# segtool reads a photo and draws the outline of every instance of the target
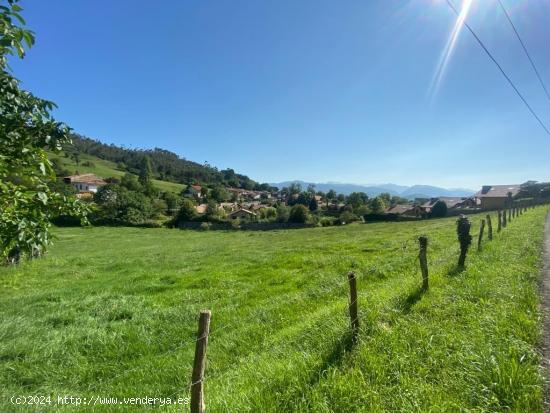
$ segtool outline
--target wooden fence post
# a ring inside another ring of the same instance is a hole
[[[491,241],[493,238],[493,230],[492,226],[491,215],[489,214],[487,214],[486,218],[487,222],[488,232],[488,239]]]
[[[502,213],[499,209],[497,217],[498,220],[497,225],[497,232],[500,232],[502,228]]]
[[[468,218],[464,215],[460,215],[457,221],[457,229],[458,240],[460,244],[460,253],[458,263],[458,268],[464,268],[466,259],[467,253],[472,241],[472,237],[470,233],[471,224]]]
[[[478,237],[478,251],[481,250],[481,247],[483,236],[485,225],[485,219],[482,219],[481,221],[479,234]]]
[[[502,227],[505,228],[506,228],[507,224],[507,212],[505,208],[502,212]]]
[[[429,278],[427,259],[427,252],[428,238],[425,236],[421,236],[418,238],[420,247],[419,252],[419,259],[423,281],[422,286],[422,290],[427,290],[429,286]]]
[[[512,209],[510,209],[512,208],[508,209],[508,222],[511,222],[512,220]]]
[[[353,339],[356,340],[358,335],[359,329],[358,306],[356,276],[354,272],[349,272],[348,277],[350,289],[350,297],[349,312],[350,316]]]
[[[211,313],[210,310],[201,310],[199,318],[197,339],[196,344],[192,376],[190,409],[191,413],[205,413],[204,392],[204,382],[203,384],[206,358],[206,354],[208,339]]]

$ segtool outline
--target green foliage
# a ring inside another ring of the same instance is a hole
[[[61,145],[70,143],[68,127],[52,118],[51,113],[54,103],[36,97],[29,92],[21,90],[18,82],[7,70],[7,56],[11,55],[24,57],[24,45],[30,47],[34,42],[34,35],[29,31],[19,26],[15,22],[25,23],[19,13],[22,9],[13,1],[8,1],[7,6],[0,6],[0,262],[18,262],[22,256],[33,257],[41,255],[51,242],[51,220],[60,215],[71,215],[85,219],[86,207],[75,199],[56,191],[56,186],[49,184],[56,179],[52,164],[47,157],[45,149],[55,151],[60,149]]]
[[[387,205],[385,201],[382,197],[375,197],[370,201],[369,206],[372,213],[377,214],[384,212],[387,207]]]
[[[175,210],[179,207],[180,199],[177,195],[172,192],[165,192],[162,194],[162,198],[166,203],[167,208],[169,212]]]
[[[276,221],[280,223],[283,223],[288,221],[290,212],[290,208],[284,205],[278,205],[276,208],[276,212],[277,216]]]
[[[430,216],[434,218],[441,218],[446,216],[448,208],[445,202],[438,200],[433,206],[431,211]]]
[[[308,208],[301,204],[296,204],[291,208],[288,219],[288,222],[295,223],[306,223],[308,220],[309,216],[309,212]]]
[[[148,222],[156,214],[150,198],[143,193],[129,190],[125,187],[118,184],[108,184],[101,187],[94,196],[94,200],[100,208],[99,212],[94,218],[95,221],[109,223],[119,225],[142,225]]]
[[[220,185],[216,185],[211,191],[210,196],[213,199],[218,202],[224,202],[230,199],[230,194],[224,187]]]
[[[184,222],[192,221],[196,216],[196,212],[194,202],[187,198],[185,198],[181,201],[181,205],[175,219],[175,224],[178,225]]]
[[[313,212],[318,210],[318,203],[314,196],[312,196],[309,202],[309,210]]]
[[[339,221],[342,224],[346,224],[358,221],[360,218],[356,215],[353,213],[348,211],[344,211],[344,212],[340,214]]]
[[[354,192],[349,195],[346,202],[352,206],[354,210],[358,209],[366,204],[368,200],[368,197],[366,193],[362,192]]]

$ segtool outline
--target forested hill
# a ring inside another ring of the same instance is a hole
[[[116,163],[119,169],[138,174],[144,158],[149,158],[153,175],[156,179],[186,184],[217,184],[248,189],[267,189],[270,185],[259,183],[244,175],[236,173],[233,169],[220,170],[207,164],[201,164],[181,158],[176,154],[160,148],[148,149],[129,149],[110,144],[110,145],[77,134],[72,136],[73,144],[63,149],[72,157],[78,157],[78,153],[83,153]]]

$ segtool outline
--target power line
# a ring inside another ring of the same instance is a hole
[[[548,99],[550,99],[550,95],[539,72],[536,67],[536,66],[527,49],[525,44],[522,39],[513,22],[510,16],[501,0],[498,1],[506,17],[517,37],[526,55],[529,60],[536,75],[539,80],[544,91]]]
[[[498,68],[502,74],[506,79],[510,85],[523,102],[528,109],[548,135],[550,136],[550,131],[545,125],[526,100],[510,78],[498,62],[493,56],[487,48],[482,41],[468,23],[465,20],[463,23],[464,25],[474,37],[479,44],[485,52]],[[447,0],[447,3],[457,16],[458,17],[461,15],[454,5],[451,0]]]

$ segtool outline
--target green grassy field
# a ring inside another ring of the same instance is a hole
[[[76,165],[75,161],[58,154],[48,152],[49,159],[59,159],[59,160],[63,167],[73,172],[78,170],[79,173],[93,173],[103,178],[114,177],[121,177],[126,173],[117,168],[115,163],[86,154],[80,154],[80,164]],[[180,193],[184,188],[183,184],[153,179],[153,185],[162,191]],[[92,162],[93,166],[89,166],[83,165],[88,162]]]
[[[541,247],[546,209],[541,206],[514,220],[479,252],[472,248],[464,273],[454,267],[458,254],[454,218],[408,223],[388,223],[266,232],[198,232],[163,229],[111,228],[66,228],[55,230],[59,238],[46,257],[14,268],[0,268],[0,378],[0,411],[142,411],[143,407],[118,406],[49,408],[28,406],[18,408],[8,402],[11,395],[52,395],[140,397],[185,397],[190,380],[198,311],[206,307],[213,311],[205,385],[208,412],[468,412],[542,412],[542,379],[539,369],[540,313],[537,282],[540,274]],[[357,272],[361,329],[358,343],[353,346],[349,333],[346,274],[350,269]],[[417,259],[417,235],[429,236],[430,289],[423,294]],[[182,406],[154,407],[159,411],[182,412]],[[471,216],[475,236],[481,216]]]

